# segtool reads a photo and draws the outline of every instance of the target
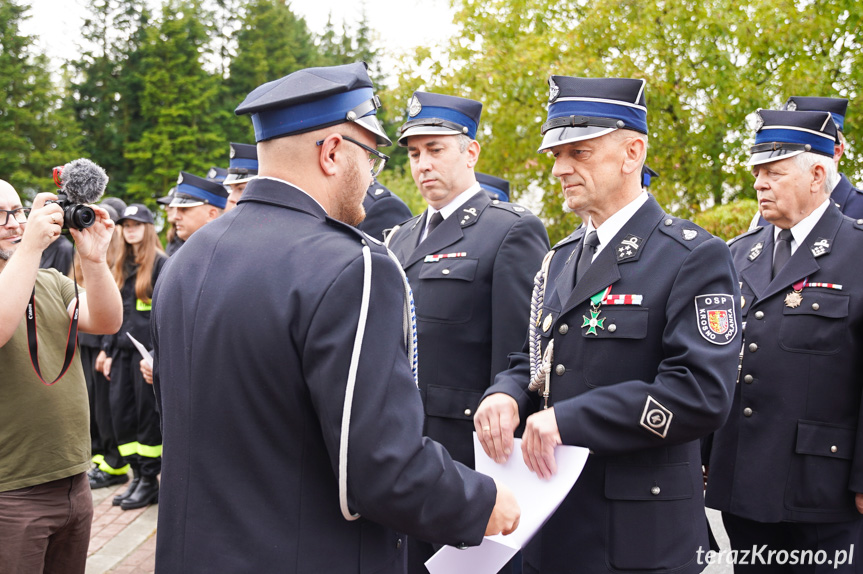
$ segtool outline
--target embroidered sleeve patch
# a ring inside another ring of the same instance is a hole
[[[641,426],[662,438],[666,438],[673,415],[673,413],[652,397],[648,395],[640,422]]]
[[[713,344],[722,345],[730,343],[735,337],[737,330],[733,299],[730,294],[708,294],[695,297],[696,316],[698,328],[702,337]]]

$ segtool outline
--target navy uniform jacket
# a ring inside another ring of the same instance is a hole
[[[554,340],[549,406],[553,408],[563,444],[587,447],[593,452],[572,491],[525,551],[525,571],[558,574],[613,572],[701,572],[695,552],[708,549],[703,499],[699,439],[721,426],[729,412],[740,346],[739,291],[728,247],[721,241],[690,222],[668,216],[651,196],[596,258],[576,285],[575,272],[584,233],[583,227],[555,247],[539,322],[543,350]],[[539,394],[527,391],[529,372],[528,353],[519,353],[486,394],[504,392],[517,400],[522,420],[540,407]],[[592,318],[590,298],[611,285],[611,296],[642,295],[641,304],[600,304],[595,336],[587,322]]]
[[[484,190],[478,192],[442,223],[426,241],[417,245],[426,224],[426,212],[407,222],[392,234],[388,244],[402,264],[413,290],[417,319],[420,388],[423,395],[426,415],[425,434],[442,443],[456,460],[473,467],[473,415],[485,390],[491,385],[496,374],[507,367],[509,353],[520,350],[524,342],[524,326],[528,323],[533,280],[548,249],[548,238],[541,221],[522,206],[491,200]],[[429,256],[452,253],[461,255],[432,262]]]
[[[839,173],[840,179],[831,193],[830,199],[834,202],[841,212],[852,219],[856,219],[863,218],[863,192],[852,185],[845,174]],[[758,220],[758,225],[762,227],[770,225],[763,217],[759,215]]]
[[[392,228],[412,217],[410,210],[402,200],[385,187],[374,180],[367,191],[363,201],[366,217],[357,227],[379,241],[383,240],[384,230]]]
[[[854,493],[863,493],[863,427],[860,423],[863,362],[863,271],[858,264],[863,247],[863,225],[846,218],[832,204],[775,279],[770,281],[775,230],[772,225],[749,232],[730,243],[742,286],[745,335],[743,359],[729,422],[714,435],[706,500],[708,506],[755,521],[837,522],[861,518],[854,507]],[[808,285],[801,290],[802,302],[798,307],[788,307],[784,300],[794,284],[807,278],[810,283],[836,284],[842,289]]]
[[[170,259],[157,286],[154,305],[155,384],[162,415],[164,443],[156,569],[167,574],[200,572],[403,573],[404,551],[400,531],[451,545],[480,543],[497,494],[493,481],[452,461],[441,445],[422,437],[422,406],[405,350],[403,326],[404,281],[385,248],[353,228],[329,218],[317,202],[294,187],[271,179],[250,181],[237,208],[203,227]],[[372,269],[368,316],[357,372],[349,429],[347,486],[350,511],[363,517],[349,522],[340,513],[338,474],[343,407],[364,287],[363,244],[371,247]]]

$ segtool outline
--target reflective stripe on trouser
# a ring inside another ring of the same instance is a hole
[[[116,353],[111,369],[110,394],[114,432],[120,454],[129,459],[140,461],[142,476],[154,476],[161,471],[161,448],[162,440],[159,423],[159,418],[155,404],[155,396],[152,385],[147,384],[140,371],[140,357],[136,350],[122,349]]]

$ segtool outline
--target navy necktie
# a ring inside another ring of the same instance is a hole
[[[776,276],[788,261],[791,257],[791,241],[793,237],[790,229],[782,229],[779,233],[774,254],[772,273],[772,277]]]
[[[584,241],[582,252],[578,261],[576,275],[576,282],[579,282],[591,263],[594,255],[599,244],[599,240],[595,230],[589,233]]]
[[[443,217],[439,211],[437,211],[430,217],[426,233],[426,237],[427,239],[438,225],[443,222]]]

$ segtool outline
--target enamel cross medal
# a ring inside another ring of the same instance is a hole
[[[611,290],[611,285],[590,297],[591,306],[590,313],[590,318],[583,315],[583,321],[582,328],[587,327],[586,335],[591,335],[598,336],[597,328],[605,330],[603,325],[605,318],[600,319],[601,307],[604,299]]]

